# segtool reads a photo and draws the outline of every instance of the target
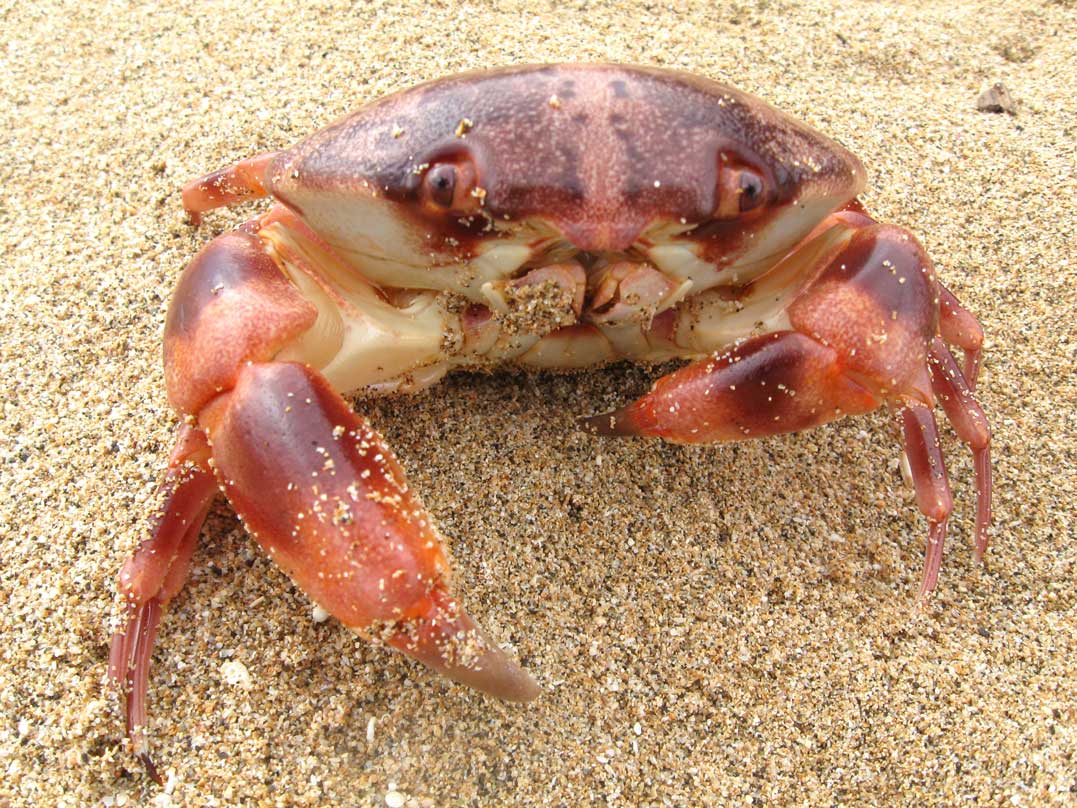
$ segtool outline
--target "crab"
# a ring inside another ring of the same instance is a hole
[[[146,536],[119,573],[122,620],[112,639],[108,674],[120,691],[132,748],[157,780],[145,729],[149,664],[162,612],[184,584],[204,518],[220,491],[264,550],[316,604],[364,638],[400,651],[452,679],[503,700],[529,701],[541,692],[532,677],[475,624],[452,591],[445,542],[383,438],[341,396],[415,392],[453,371],[501,366],[577,370],[625,360],[647,363],[689,360],[636,401],[580,422],[596,436],[645,436],[684,444],[738,441],[798,431],[886,406],[897,422],[917,503],[928,524],[922,595],[936,587],[952,500],[933,409],[937,402],[973,456],[977,497],[974,557],[983,559],[991,516],[990,429],[974,394],[983,343],[983,328],[938,279],[930,258],[910,231],[874,221],[857,199],[867,180],[863,164],[843,146],[742,91],[686,73],[622,65],[518,66],[449,77],[381,98],[285,150],[244,159],[184,186],[181,199],[195,225],[208,210],[271,195],[275,205],[207,244],[184,270],[170,304],[163,338],[167,398],[182,419]]]

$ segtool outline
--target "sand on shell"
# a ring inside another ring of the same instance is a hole
[[[0,486],[0,806],[405,805],[1077,805],[1077,707],[1074,504],[1077,487],[1074,164],[1077,13],[1071,0],[1021,3],[759,3],[326,4],[301,13],[287,3],[6,4],[0,12],[0,188]],[[160,338],[165,307],[181,267],[209,238],[243,220],[245,209],[213,213],[200,230],[184,224],[177,191],[183,181],[237,158],[283,146],[379,94],[461,69],[573,58],[681,67],[736,84],[840,139],[859,153],[872,174],[864,200],[880,219],[911,227],[934,255],[943,279],[982,320],[989,337],[981,397],[995,429],[996,529],[986,569],[971,564],[972,466],[950,431],[945,435],[957,505],[939,593],[926,609],[915,602],[925,528],[900,477],[891,425],[882,413],[783,438],[707,449],[636,441],[602,442],[573,429],[573,416],[619,403],[647,388],[649,371],[624,365],[582,376],[457,375],[428,394],[361,405],[384,432],[452,544],[458,589],[469,609],[535,673],[546,694],[531,706],[501,705],[439,679],[402,657],[366,645],[333,621],[315,622],[309,601],[259,552],[223,501],[211,512],[189,584],[166,617],[154,663],[150,731],[168,786],[150,784],[127,750],[117,709],[103,686],[115,573],[139,538],[175,420],[163,396]],[[977,95],[1002,80],[1020,103],[1016,117],[976,111]]]

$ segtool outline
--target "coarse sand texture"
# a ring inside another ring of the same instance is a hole
[[[9,3],[0,7],[0,606],[0,806],[302,806],[1077,805],[1077,530],[1077,341],[1077,154],[1077,11],[1072,0],[936,4],[755,0],[733,3],[324,3],[305,9],[272,0],[259,4]],[[182,267],[212,238],[266,207],[263,203],[207,213],[197,229],[182,216],[182,183],[238,159],[286,147],[368,100],[466,68],[564,60],[623,62],[683,69],[735,85],[837,139],[858,155],[870,174],[862,201],[877,219],[910,228],[934,258],[940,277],[981,321],[988,336],[978,394],[994,430],[995,525],[985,567],[972,563],[975,499],[972,462],[950,427],[942,430],[956,506],[936,596],[917,602],[926,526],[900,473],[894,423],[884,410],[790,436],[706,448],[653,441],[600,440],[577,429],[576,416],[605,411],[643,394],[662,369],[621,364],[585,374],[459,373],[415,396],[354,401],[398,454],[412,484],[450,542],[456,592],[492,637],[534,674],[544,694],[529,705],[504,704],[442,679],[404,656],[371,646],[325,617],[256,546],[222,498],[210,511],[187,585],[166,612],[153,660],[147,728],[165,785],[153,784],[129,750],[116,697],[104,687],[118,569],[141,538],[177,420],[165,397],[160,347],[166,308]]]

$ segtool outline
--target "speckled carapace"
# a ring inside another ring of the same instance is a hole
[[[341,399],[341,392],[406,393],[434,384],[448,371],[511,364],[535,368],[579,369],[621,359],[645,362],[682,358],[691,363],[657,381],[651,392],[617,411],[582,420],[598,436],[637,435],[688,443],[742,440],[800,430],[886,405],[900,426],[919,508],[930,523],[922,594],[935,588],[952,501],[932,409],[937,401],[975,457],[977,483],[976,558],[985,552],[990,515],[990,428],[973,395],[984,333],[939,281],[931,260],[910,232],[874,221],[856,198],[866,183],[864,167],[845,147],[742,92],[704,78],[667,70],[609,65],[518,66],[442,79],[377,100],[284,151],[247,158],[186,185],[182,199],[192,217],[224,205],[270,194],[274,207],[207,245],[185,270],[172,303],[165,334],[168,398],[185,421],[161,491],[166,506],[152,518],[152,531],[119,575],[128,618],[113,639],[110,674],[127,692],[128,727],[138,753],[150,763],[143,727],[150,653],[162,609],[182,585],[202,520],[218,485],[256,540],[311,598],[351,629],[412,656],[447,676],[501,698],[526,701],[539,695],[534,680],[478,630],[451,593],[441,536],[379,434]],[[961,369],[948,346],[965,351]]]
[[[540,218],[559,228],[580,250],[627,250],[649,225],[665,221],[712,226],[694,231],[690,238],[734,246],[764,225],[766,217],[757,217],[748,226],[714,227],[720,165],[745,163],[765,175],[766,207],[771,212],[808,195],[850,200],[863,185],[864,171],[857,158],[831,139],[727,85],[683,73],[606,65],[516,67],[461,75],[416,87],[374,102],[280,154],[267,171],[267,188],[279,199],[300,211],[311,194],[370,194],[398,202],[402,216],[427,213],[415,203],[420,197],[424,166],[446,161],[472,162],[485,195],[482,208],[494,222]],[[483,216],[470,228],[434,210],[421,218],[426,231],[456,238],[464,250],[483,234]]]

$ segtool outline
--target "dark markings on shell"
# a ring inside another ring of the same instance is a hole
[[[722,236],[712,249],[725,252],[732,234],[741,239],[766,223],[767,215],[737,230],[710,225],[716,205],[716,180],[723,153],[757,167],[771,182],[771,213],[794,201],[805,187],[854,187],[864,174],[858,160],[836,142],[746,94],[718,82],[682,72],[612,65],[548,65],[513,67],[451,76],[378,99],[281,153],[270,172],[270,186],[277,197],[301,206],[302,194],[322,190],[361,194],[375,192],[399,205],[401,215],[414,218],[440,247],[464,255],[492,232],[483,216],[462,224],[456,217],[437,217],[416,204],[424,165],[466,155],[476,166],[487,216],[499,222],[538,218],[557,227],[582,250],[625,250],[649,224],[668,220],[703,226],[691,237],[704,242],[715,232]]]

